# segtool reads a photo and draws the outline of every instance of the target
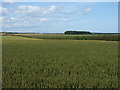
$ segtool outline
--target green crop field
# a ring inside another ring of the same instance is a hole
[[[34,34],[15,34],[15,36],[20,36],[29,38],[44,39],[51,39],[66,40],[98,40],[113,41],[119,41],[120,38],[118,34],[90,34],[76,35],[72,35],[58,34],[36,34],[38,35]]]
[[[3,65],[2,63],[3,71],[2,75],[3,79],[3,87],[6,88],[94,88],[117,88],[118,86],[118,76],[117,78],[118,72],[118,43],[117,41],[113,41],[91,40],[55,40],[28,38],[24,37],[12,36],[3,36],[3,41],[2,46],[3,52],[2,56],[3,60],[2,59]]]

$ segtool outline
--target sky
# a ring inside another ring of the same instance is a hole
[[[94,32],[107,33],[117,33],[118,31],[118,3],[116,2],[15,2],[13,3],[2,3],[2,5],[0,5],[0,13],[2,13],[2,15],[0,17],[0,23],[2,23],[2,31],[11,32],[30,32],[49,33],[62,33],[68,30],[77,30]]]

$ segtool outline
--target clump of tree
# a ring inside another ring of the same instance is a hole
[[[65,31],[64,34],[93,34],[91,32],[87,31]]]

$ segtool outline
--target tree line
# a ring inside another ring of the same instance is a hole
[[[64,34],[93,34],[91,32],[87,31],[65,31]]]

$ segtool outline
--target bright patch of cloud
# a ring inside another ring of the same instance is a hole
[[[33,15],[37,16],[36,15],[38,16],[43,15],[47,15],[51,14],[55,12],[57,8],[55,5],[53,5],[48,8],[43,8],[38,6],[26,5],[22,5],[20,6],[19,6],[15,12],[18,13],[26,14]]]
[[[71,12],[67,10],[66,13],[66,14],[70,14]]]
[[[57,6],[53,5],[52,6],[48,8],[43,10],[42,13],[43,14],[48,15],[52,13],[55,13],[57,9]]]
[[[48,22],[50,20],[47,18],[41,18],[40,21],[43,22]]]
[[[16,11],[16,13],[20,13],[27,14],[34,13],[42,10],[37,6],[26,5],[22,5],[21,7],[20,5]]]
[[[87,8],[83,11],[88,12],[92,12],[93,11],[92,8]]]
[[[1,23],[4,19],[1,15],[0,20]]]
[[[11,20],[15,20],[15,18],[13,17],[11,17]]]
[[[64,23],[68,21],[68,19],[66,18],[62,18],[64,19],[61,19],[60,23]]]
[[[57,7],[54,5],[52,5],[49,9],[49,11],[53,12],[56,11]]]

